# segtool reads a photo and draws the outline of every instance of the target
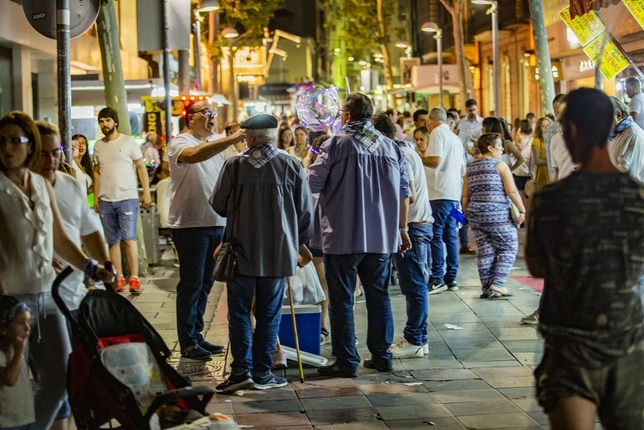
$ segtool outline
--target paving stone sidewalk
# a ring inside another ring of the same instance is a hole
[[[216,395],[208,408],[210,412],[220,412],[234,417],[241,427],[271,429],[379,429],[394,428],[417,429],[513,429],[534,430],[547,428],[547,418],[535,401],[532,373],[542,354],[542,343],[534,326],[520,325],[520,318],[533,312],[540,300],[537,293],[511,279],[507,283],[515,295],[510,299],[481,300],[475,256],[461,258],[458,282],[461,287],[457,292],[445,292],[430,296],[429,354],[422,358],[395,360],[393,372],[384,374],[360,367],[357,379],[321,378],[313,367],[305,367],[305,383],[300,382],[296,362],[290,362],[283,374],[291,381],[287,388],[264,391],[247,391],[234,395]],[[130,296],[134,304],[161,334],[173,352],[171,363],[196,384],[215,386],[224,379],[230,359],[228,355],[215,356],[212,361],[205,363],[181,358],[177,344],[175,303],[178,269],[173,268],[171,256],[165,256],[161,266],[154,267],[142,284],[142,293],[139,297]],[[207,308],[206,339],[215,343],[227,344],[227,311],[225,285],[216,282]],[[404,298],[396,285],[391,285],[391,293],[397,339],[401,334],[406,319]],[[363,302],[356,305],[356,330],[361,340],[366,338],[366,306]],[[519,257],[511,275],[527,276],[524,262]],[[362,359],[370,357],[364,341],[358,345]],[[331,359],[330,344],[325,344],[321,353]]]

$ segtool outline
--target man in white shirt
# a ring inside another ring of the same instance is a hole
[[[188,131],[179,135],[172,140],[168,153],[170,164],[171,184],[168,223],[179,258],[180,278],[177,288],[176,306],[178,338],[182,356],[193,359],[208,359],[212,354],[222,352],[225,347],[206,342],[201,332],[204,328],[203,318],[209,294],[214,282],[213,273],[215,266],[213,254],[223,239],[226,220],[215,213],[209,203],[209,199],[224,164],[222,153],[230,146],[243,140],[245,135],[244,130],[239,130],[222,139],[212,140],[217,114],[215,109],[208,101],[200,101],[189,106],[186,116]]]
[[[570,154],[566,146],[562,133],[558,133],[552,137],[550,146],[552,166],[555,170],[554,182],[560,180],[568,176],[576,170],[576,166],[572,159]]]
[[[109,255],[119,276],[117,291],[123,291],[125,287],[125,280],[122,269],[120,242],[124,241],[130,271],[129,288],[130,293],[140,294],[138,250],[136,239],[136,229],[139,210],[138,186],[135,168],[143,189],[142,205],[146,210],[151,204],[148,173],[138,144],[131,136],[123,135],[117,131],[119,120],[117,111],[109,106],[99,111],[98,120],[104,138],[97,141],[94,148],[94,173],[95,211],[100,214],[109,248]]]
[[[426,126],[427,122],[428,115],[428,111],[424,109],[417,109],[413,114],[413,119],[414,127],[410,131],[405,137],[405,141],[406,140],[413,143],[415,142],[414,138],[414,134],[415,130],[423,126]]]
[[[620,171],[627,172],[635,179],[644,183],[644,131],[634,123],[633,119],[629,115],[629,110],[623,102],[615,97],[610,97],[615,113],[615,126],[612,131],[609,140],[608,149],[611,161]]]
[[[432,236],[432,225],[433,219],[422,160],[411,144],[405,140],[398,140],[397,142],[405,157],[410,189],[412,193],[406,222],[401,220],[401,225],[407,225],[408,231],[412,246],[410,250],[392,255],[398,272],[401,290],[406,298],[407,321],[401,339],[390,348],[394,358],[406,358],[423,357],[427,346],[427,323],[429,304],[428,292],[429,274],[427,262],[430,257],[430,243]],[[390,139],[396,140],[396,129],[386,113],[381,112],[374,115],[371,120],[377,130]]]
[[[625,87],[627,95],[631,99],[628,107],[630,115],[640,128],[644,129],[644,95],[641,91],[641,81],[636,77],[631,77],[626,80]]]
[[[467,116],[459,121],[458,128],[465,133],[471,136],[472,139],[477,140],[481,136],[482,132],[483,118],[477,115],[478,109],[477,102],[473,99],[467,100],[465,105],[466,107]]]
[[[465,164],[463,152],[463,146],[460,140],[450,129],[446,122],[446,112],[441,108],[433,108],[429,115],[429,128],[431,132],[428,147],[424,154],[420,154],[424,165],[430,168],[426,170],[428,189],[432,213],[434,219],[431,246],[432,267],[429,286],[429,294],[437,293],[446,289],[457,290],[456,278],[459,265],[459,251],[456,231],[457,227],[455,218],[450,214],[453,209],[459,209],[462,190],[462,178],[465,172]],[[445,256],[445,246],[448,252]]]

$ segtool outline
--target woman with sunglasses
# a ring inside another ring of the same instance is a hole
[[[0,216],[3,226],[0,230],[0,294],[12,294],[32,308],[35,324],[29,338],[28,354],[39,375],[39,387],[35,395],[36,420],[39,428],[46,429],[50,427],[65,397],[67,358],[71,350],[65,322],[51,295],[51,288],[56,275],[52,264],[54,251],[93,279],[111,283],[116,280],[113,270],[108,270],[87,257],[70,239],[64,229],[51,185],[42,176],[29,172],[41,155],[42,147],[40,135],[34,121],[25,113],[15,111],[0,119]]]

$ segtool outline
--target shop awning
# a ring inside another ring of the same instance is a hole
[[[621,3],[621,0],[570,0],[570,14],[572,19],[579,15],[583,15],[592,10],[597,11],[604,8]]]

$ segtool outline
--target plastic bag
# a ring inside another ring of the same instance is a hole
[[[325,300],[326,298],[313,263],[309,263],[303,267],[297,269],[304,288],[302,304],[316,304]]]
[[[293,294],[293,299],[294,305],[310,305],[319,303],[327,298],[326,297],[323,291],[314,266],[312,262],[303,267],[297,267],[295,275],[291,279],[291,286]],[[285,291],[283,300],[283,304],[288,306],[288,291]]]

